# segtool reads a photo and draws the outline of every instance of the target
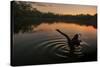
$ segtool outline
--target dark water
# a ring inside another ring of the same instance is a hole
[[[13,64],[16,65],[20,65],[37,64],[42,64],[59,63],[73,62],[90,61],[96,61],[97,59],[96,46],[97,48],[97,35],[96,35],[97,33],[96,28],[95,28],[92,26],[88,26],[82,25],[82,26],[80,25],[61,22],[55,22],[51,24],[43,22],[44,23],[40,23],[42,24],[36,26],[32,25],[29,27],[28,25],[26,28],[20,29],[21,30],[17,33],[13,34],[13,48],[12,46],[13,52],[12,56]],[[57,33],[56,29],[60,29],[61,31],[65,33],[71,38],[73,38],[73,36],[77,33],[81,33],[81,37],[80,38],[82,41],[80,46],[76,48],[73,55],[71,56],[69,56],[69,52],[70,50],[68,46],[67,39],[62,35],[58,32]]]

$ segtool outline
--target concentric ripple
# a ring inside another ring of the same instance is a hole
[[[47,56],[57,57],[62,58],[68,58],[69,57],[70,49],[68,46],[67,39],[61,38],[52,38],[54,39],[50,39],[42,41],[37,44],[36,45],[34,48],[35,51],[39,51],[40,53],[41,54]],[[83,48],[78,48],[80,47],[76,48],[74,54],[81,56],[79,55],[83,56],[82,55],[81,49]]]

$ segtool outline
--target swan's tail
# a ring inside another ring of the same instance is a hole
[[[80,43],[80,46],[85,46],[89,47],[89,44],[87,42],[83,41]]]

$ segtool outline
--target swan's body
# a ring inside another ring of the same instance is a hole
[[[57,31],[64,36],[65,36],[68,42],[69,47],[70,49],[70,53],[73,53],[75,49],[75,46],[78,46],[76,47],[80,46],[81,39],[80,41],[79,39],[79,35],[77,34],[76,33],[72,39],[69,38],[69,36],[62,32],[58,29],[55,31]]]

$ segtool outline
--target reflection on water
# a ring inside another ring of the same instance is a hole
[[[73,31],[76,32],[74,31],[78,32],[82,31],[86,32],[89,31],[93,32],[97,30],[94,29],[97,29],[92,26],[80,25],[72,23],[56,22],[52,23],[51,24],[46,22],[44,22],[38,25],[31,25],[33,24],[29,25],[27,25],[23,26],[20,30],[19,28],[19,32],[30,32],[34,31],[32,32],[37,31],[51,31],[57,29],[67,30],[69,33],[69,31]]]
[[[18,63],[19,64],[26,64],[30,63],[31,64],[48,63],[65,62],[80,61],[95,60],[96,58],[96,40],[97,42],[96,33],[96,29],[92,26],[82,26],[75,24],[70,24],[62,22],[56,22],[51,24],[47,23],[42,23],[39,25],[38,26],[30,25],[30,27],[28,26],[26,30],[27,30],[26,32],[24,27],[24,34],[23,32],[22,34],[23,30],[22,28],[19,33],[15,34],[14,35],[14,40],[13,38],[14,42],[14,53],[13,57],[16,64]],[[86,46],[84,45],[77,48],[76,49],[74,53],[75,53],[75,57],[73,54],[73,57],[70,58],[69,55],[69,50],[70,50],[68,46],[68,44],[66,38],[55,30],[55,29],[59,29],[63,32],[66,33],[71,39],[76,33],[80,33],[82,34],[81,37],[82,41],[84,41],[89,46]],[[93,56],[93,57],[91,56],[92,54]],[[84,58],[85,56],[85,60]]]

